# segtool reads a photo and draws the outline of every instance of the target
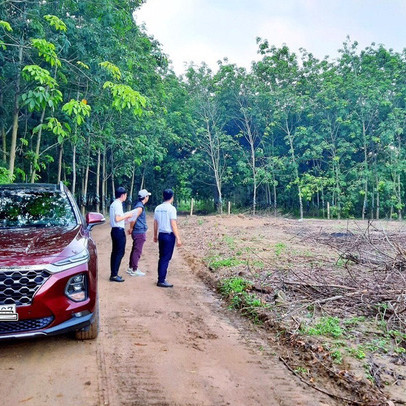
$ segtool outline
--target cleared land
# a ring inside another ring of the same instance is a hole
[[[404,224],[399,222],[336,221],[306,220],[302,222],[290,219],[270,217],[252,217],[242,215],[236,216],[187,217],[181,224],[189,243],[183,248],[196,272],[227,299],[230,306],[244,314],[267,332],[269,339],[278,343],[280,360],[297,376],[311,387],[327,393],[344,404],[406,404],[406,390],[406,241]]]

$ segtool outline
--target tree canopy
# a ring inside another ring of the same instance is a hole
[[[106,209],[118,185],[125,185],[133,197],[138,189],[146,187],[153,192],[153,201],[159,202],[162,188],[173,187],[179,200],[193,199],[209,202],[213,210],[222,211],[226,200],[243,209],[289,212],[295,215],[402,219],[405,205],[406,50],[400,53],[375,44],[360,50],[356,41],[346,40],[336,59],[318,60],[306,49],[296,54],[285,45],[279,49],[260,37],[257,41],[259,60],[248,70],[222,60],[215,73],[206,65],[190,65],[185,75],[178,78],[171,69],[168,58],[157,41],[136,24],[132,14],[142,0],[58,1],[5,0],[0,5],[0,182],[66,182],[84,208]]]

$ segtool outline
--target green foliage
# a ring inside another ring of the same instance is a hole
[[[25,80],[30,81],[34,81],[41,85],[47,86],[50,88],[55,88],[58,86],[56,81],[51,75],[49,71],[37,65],[26,65],[22,70],[22,75]]]
[[[225,242],[230,250],[234,251],[236,249],[236,245],[234,237],[228,236],[227,235],[223,237],[224,242]]]
[[[72,99],[62,107],[62,111],[64,112],[69,116],[73,117],[75,122],[78,124],[76,125],[82,125],[84,122],[86,117],[90,116],[91,107],[83,100],[79,101]]]
[[[0,20],[0,27],[7,31],[12,32],[10,31],[14,31],[13,30],[11,26],[8,22]]]
[[[209,263],[209,267],[213,269],[217,269],[223,267],[231,267],[236,266],[245,262],[232,257],[231,258],[227,258],[217,259],[216,258],[212,259]]]
[[[34,90],[30,90],[26,93],[21,96],[23,103],[23,105],[28,107],[29,111],[40,111],[48,107],[53,109],[63,100],[62,93],[58,89],[54,89],[46,88],[42,86],[37,86]]]
[[[331,356],[334,362],[334,363],[338,364],[342,364],[343,360],[343,356],[341,351],[337,349],[331,352]]]
[[[306,368],[302,367],[298,367],[294,369],[294,373],[295,372],[298,374],[303,375],[307,375],[309,372],[310,371]]]
[[[55,135],[56,135],[59,143],[62,143],[64,139],[68,136],[71,131],[70,125],[66,123],[62,123],[56,118],[52,117],[47,119],[48,123],[47,122],[46,128],[50,131]]]
[[[285,243],[279,242],[275,244],[274,251],[276,256],[279,257],[280,257],[282,253],[286,251],[287,247],[287,245]]]
[[[252,284],[248,281],[242,278],[232,278],[221,281],[220,287],[220,291],[223,295],[228,296],[232,294],[239,293],[243,292],[251,288]]]
[[[344,332],[340,325],[340,320],[336,317],[332,317],[322,317],[317,323],[310,327],[304,328],[304,332],[309,335],[319,335],[330,336],[336,338],[341,337]]]
[[[145,184],[157,197],[168,184],[175,189],[179,200],[189,200],[179,206],[188,212],[191,196],[203,212],[223,211],[230,200],[234,212],[261,209],[274,213],[327,217],[327,203],[333,218],[382,217],[400,220],[404,215],[406,196],[406,86],[405,82],[406,56],[377,44],[359,50],[357,42],[345,41],[336,60],[319,60],[305,50],[295,53],[286,46],[274,47],[265,38],[257,41],[260,59],[248,70],[223,60],[214,74],[205,64],[198,66],[191,65],[183,77],[178,77],[168,69],[168,59],[156,41],[135,24],[132,12],[143,2],[128,0],[101,0],[96,3],[63,0],[55,2],[6,2],[0,9],[0,86],[3,91],[0,120],[0,130],[6,129],[5,167],[15,159],[15,172],[22,181],[29,179],[38,158],[48,168],[41,175],[41,181],[55,182],[59,172],[69,185],[77,178],[77,184],[89,187],[84,193],[105,205],[111,196],[99,196],[103,190],[111,194],[110,182],[136,187]],[[280,244],[274,247],[276,257],[284,255],[289,248]],[[14,121],[15,97],[18,103],[17,116],[30,119]],[[104,162],[105,174],[101,181],[101,166]],[[17,134],[17,142],[11,142],[11,134]],[[233,242],[223,241],[234,251]],[[42,158],[47,154],[53,158],[53,162]],[[99,173],[98,183],[93,175]]]
[[[4,184],[11,183],[10,175],[9,171],[5,168],[4,167],[0,167],[0,184]]]
[[[48,23],[58,31],[62,31],[66,32],[67,31],[67,27],[66,25],[61,19],[54,15],[45,15],[44,18]]]
[[[353,348],[349,349],[349,354],[360,360],[365,358],[366,356],[366,355],[363,348],[360,346],[361,347]]]
[[[36,38],[37,39],[32,39],[32,46],[37,49],[39,56],[43,57],[45,61],[49,63],[52,66],[61,66],[61,63],[55,51],[56,48],[55,45],[49,42],[44,39],[40,39]]]
[[[121,79],[121,72],[119,68],[114,64],[108,61],[104,61],[106,62],[101,62],[99,65],[105,69],[114,79],[119,80]]]
[[[266,308],[267,304],[263,303],[256,295],[248,292],[252,287],[252,283],[242,278],[229,278],[221,281],[219,285],[219,292],[230,301],[230,307],[236,309],[241,310],[243,314],[257,321],[257,312],[258,308]]]
[[[144,107],[146,106],[146,99],[137,91],[133,90],[130,86],[121,84],[115,84],[111,82],[106,81],[102,88],[109,89],[113,97],[112,105],[116,110],[120,112],[126,109],[132,109],[134,115],[141,115]]]

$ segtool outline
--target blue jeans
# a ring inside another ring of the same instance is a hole
[[[162,283],[166,280],[167,270],[174,251],[175,244],[176,238],[173,233],[159,233],[158,237],[159,247],[158,275],[158,283]]]
[[[121,261],[125,253],[126,239],[125,230],[122,228],[113,227],[111,231],[112,247],[112,251],[110,260],[111,272],[111,278],[117,275],[120,267]]]

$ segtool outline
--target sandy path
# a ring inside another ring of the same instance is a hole
[[[182,258],[180,250],[176,250],[167,279],[176,286],[172,289],[156,288],[156,264],[157,248],[149,233],[140,267],[148,274],[144,277],[130,277],[125,272],[131,241],[127,239],[127,253],[120,272],[126,279],[124,284],[108,282],[111,243],[108,224],[94,229],[93,235],[99,250],[99,287],[101,318],[101,330],[97,341],[81,342],[64,337],[59,337],[2,344],[0,348],[0,405],[129,405],[177,405],[181,406],[226,405],[307,405],[312,406],[334,404],[331,400],[303,385],[279,362],[274,348],[243,321],[224,308],[219,300],[191,271]]]

